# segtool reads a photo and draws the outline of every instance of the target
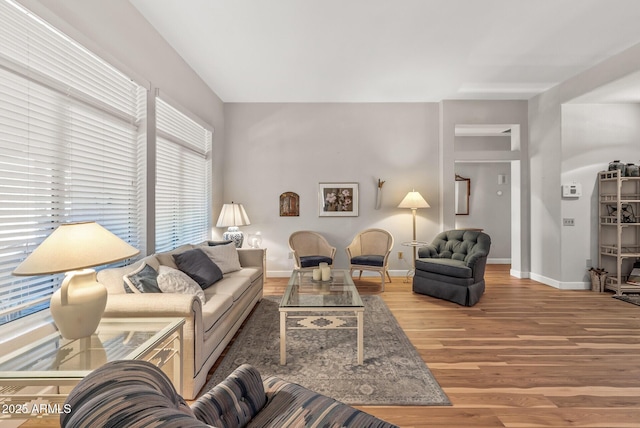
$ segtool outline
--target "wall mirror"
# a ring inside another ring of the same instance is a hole
[[[461,176],[457,174],[455,176],[455,215],[469,215],[470,182],[470,179]]]

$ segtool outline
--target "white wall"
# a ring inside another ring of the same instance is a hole
[[[559,288],[582,288],[588,285],[582,283],[586,261],[583,251],[576,252],[570,235],[565,236],[562,225],[563,209],[566,214],[575,214],[576,224],[570,234],[590,234],[589,228],[591,211],[572,210],[568,204],[563,204],[560,195],[561,180],[570,179],[573,175],[570,164],[564,162],[562,131],[562,105],[601,86],[640,70],[640,45],[636,45],[538,96],[529,100],[529,152],[531,176],[531,278]],[[612,154],[600,159],[600,163],[605,163],[612,159]],[[591,145],[582,150],[586,152],[595,148]],[[563,266],[570,266],[565,277]],[[589,160],[585,166],[590,167]],[[637,141],[633,143],[637,147]]]
[[[562,266],[562,282],[567,283],[576,282],[581,283],[590,282],[585,265],[597,267],[598,259],[597,249],[598,241],[598,195],[597,172],[608,169],[608,162],[618,159],[626,163],[640,163],[640,104],[566,104],[562,106],[562,148],[561,179],[562,183],[579,182],[582,186],[583,195],[578,199],[562,198],[561,203],[561,214],[563,218],[576,218],[576,227],[562,227],[562,254],[566,256]]]
[[[470,208],[469,215],[455,215],[455,228],[476,228],[481,227],[491,238],[492,243],[489,257],[490,261],[498,261],[504,263],[511,259],[511,189],[510,182],[511,168],[510,163],[481,163],[455,163],[455,173],[471,180]],[[498,184],[498,174],[504,174],[507,178],[507,184]],[[501,196],[497,195],[498,190],[502,192]]]
[[[261,231],[263,235],[263,247],[267,248],[268,270],[271,275],[283,275],[293,267],[293,261],[289,259],[288,236],[296,230],[312,230],[322,233],[337,249],[336,267],[347,267],[347,261],[344,249],[358,231],[372,227],[385,228],[393,234],[395,240],[390,269],[406,271],[410,256],[404,261],[397,260],[397,251],[403,251],[407,256],[413,252],[400,244],[412,239],[412,222],[410,210],[396,208],[403,197],[414,188],[430,203],[431,209],[418,210],[417,239],[430,241],[439,230],[438,205],[438,105],[427,103],[389,104],[324,104],[284,104],[232,103],[225,106],[227,151],[225,156],[224,193],[225,202],[235,201],[243,203],[253,224],[242,229],[246,233]],[[317,196],[318,182],[359,182],[359,217],[319,218]],[[287,190],[300,194],[300,217],[279,217],[279,195]],[[382,208],[374,210],[377,179],[384,179]]]
[[[528,126],[528,105],[526,101],[512,101],[448,100],[441,102],[440,144],[441,150],[441,174],[442,186],[440,195],[442,228],[446,230],[456,226],[456,218],[454,211],[454,181],[456,161],[500,161],[513,160],[509,177],[512,204],[511,209],[511,269],[512,276],[528,277],[530,270],[529,264],[530,258],[529,180],[528,143],[529,139]],[[513,148],[500,141],[489,144],[486,138],[468,137],[456,137],[455,133],[456,125],[513,125],[513,134],[510,140],[513,144]],[[477,145],[477,150],[470,150],[473,144]]]

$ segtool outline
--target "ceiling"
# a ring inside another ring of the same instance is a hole
[[[435,102],[445,99],[527,99],[640,42],[640,0],[166,0],[129,0],[224,102]]]

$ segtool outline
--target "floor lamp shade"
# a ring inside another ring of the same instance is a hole
[[[236,204],[238,203],[223,204],[216,226],[219,227],[228,227],[228,230],[223,235],[223,239],[233,241],[238,249],[241,247],[244,239],[244,234],[237,228],[240,226],[250,225],[250,221],[246,212],[242,204]]]
[[[105,287],[97,281],[95,272],[91,267],[107,264],[129,258],[139,254],[138,250],[95,222],[62,224],[49,236],[13,271],[13,275],[22,276],[44,275],[66,272],[65,277],[60,288],[52,295],[50,308],[53,319],[63,337],[70,339],[86,337],[94,333],[100,321],[106,305],[107,293]]]

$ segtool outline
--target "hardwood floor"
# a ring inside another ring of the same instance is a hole
[[[396,276],[381,294],[378,278],[355,281],[361,294],[380,294],[454,405],[445,407],[361,406],[363,410],[403,427],[469,427],[478,428],[501,427],[600,427],[605,428],[640,427],[640,307],[613,299],[609,293],[600,294],[589,291],[562,291],[531,281],[509,277],[507,265],[489,265],[486,273],[487,289],[480,302],[471,309],[411,292],[411,285]],[[287,278],[267,278],[264,291],[267,296],[283,294]],[[57,426],[35,421],[23,426]]]
[[[507,265],[488,265],[486,292],[479,303],[471,308],[412,293],[410,284],[397,277],[380,293],[378,280],[373,278],[355,282],[362,294],[380,294],[452,402],[452,407],[391,407],[361,406],[363,410],[403,427],[640,427],[640,307],[613,299],[609,293],[601,294],[588,291],[561,291],[533,281],[511,278]],[[265,294],[282,294],[287,278],[268,278],[265,287]]]

